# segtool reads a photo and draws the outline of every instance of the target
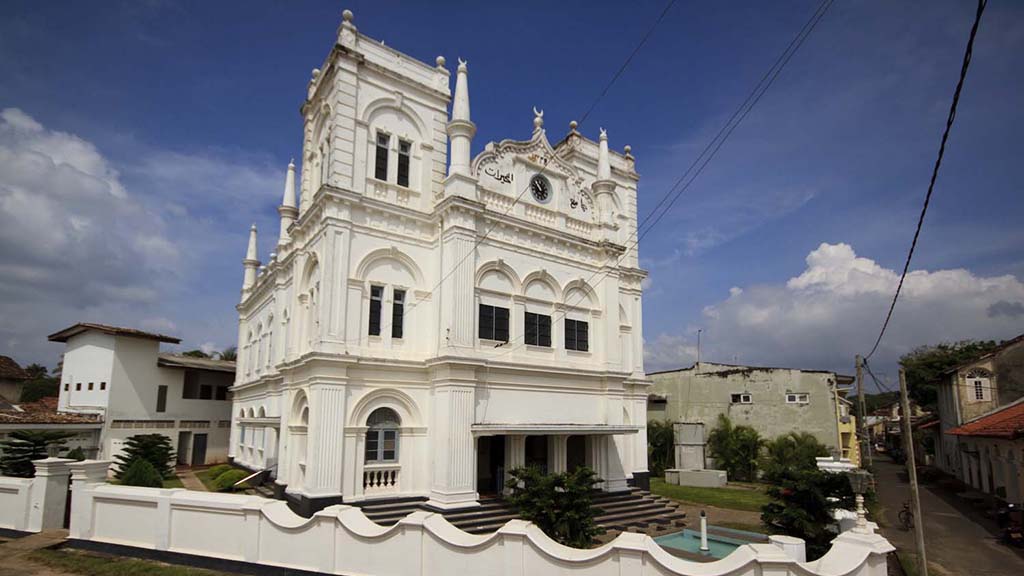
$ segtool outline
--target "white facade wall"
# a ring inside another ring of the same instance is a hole
[[[60,385],[58,409],[64,411],[102,412],[109,404],[110,387],[113,377],[115,346],[115,337],[97,332],[86,332],[69,340],[66,347]]]
[[[641,282],[646,273],[636,268],[636,174],[631,156],[609,153],[610,180],[597,181],[599,146],[574,130],[554,149],[538,117],[530,139],[490,144],[459,173],[447,174],[448,130],[465,129],[469,118],[448,117],[450,70],[421,63],[358,34],[349,21],[339,29],[343,50],[335,50],[311,79],[304,113],[303,167],[299,185],[299,217],[259,275],[249,258],[239,313],[239,362],[234,396],[231,456],[254,469],[277,465],[276,478],[292,495],[353,501],[372,497],[364,491],[367,418],[375,408],[390,407],[401,419],[398,461],[383,467],[396,475],[391,496],[429,495],[436,505],[470,504],[476,500],[478,426],[490,426],[488,434],[503,434],[502,426],[528,424],[549,436],[553,426],[618,427],[614,441],[594,436],[589,464],[611,475],[609,487],[624,488],[627,478],[646,475],[646,379],[643,372]],[[509,343],[478,338],[480,304],[510,309]],[[551,316],[551,347],[524,344],[526,312]],[[588,322],[589,351],[565,350],[564,318]],[[380,335],[369,334],[371,286],[383,287]],[[542,202],[521,191],[538,172],[551,182],[550,199]],[[409,186],[397,184],[399,141],[410,143]],[[377,134],[388,134],[388,169],[382,179],[376,177]],[[406,291],[401,339],[392,335],[394,294]],[[516,453],[523,433],[506,438],[506,453]],[[452,137],[452,154],[468,150],[468,140]]]
[[[878,534],[842,533],[825,556],[814,562],[798,562],[774,544],[748,544],[718,562],[697,563],[672,556],[644,534],[623,533],[610,543],[592,550],[572,549],[556,543],[530,523],[513,519],[492,535],[470,535],[450,525],[439,513],[415,512],[388,528],[369,521],[360,509],[343,505],[333,506],[305,519],[292,514],[285,503],[251,496],[131,487],[75,482],[70,537],[92,542],[122,545],[161,552],[180,553],[333,574],[400,575],[482,574],[546,576],[570,572],[591,575],[634,575],[753,576],[762,574],[804,576],[842,574],[854,576],[883,576],[886,572],[886,555],[894,548]]]
[[[156,433],[168,436],[176,451],[184,454],[185,462],[189,462],[195,434],[207,434],[206,463],[224,462],[228,459],[231,413],[231,400],[183,399],[185,368],[158,366],[159,342],[154,340],[88,331],[69,338],[64,360],[58,410],[65,412],[101,413],[104,419],[100,433],[98,458],[110,459],[120,454],[127,438],[134,435]],[[157,413],[158,393],[160,386],[167,386],[166,410]],[[217,377],[215,372],[199,371],[200,382],[205,384]],[[178,445],[182,432],[188,432],[187,444]],[[230,385],[229,377],[222,384]],[[89,383],[94,383],[93,390],[89,390]]]

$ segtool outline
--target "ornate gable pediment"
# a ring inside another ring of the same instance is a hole
[[[554,211],[564,212],[580,220],[590,221],[594,212],[593,203],[578,169],[558,155],[548,140],[544,128],[536,127],[530,140],[522,141],[507,139],[496,144],[492,142],[473,160],[471,167],[480,187],[508,197],[510,202],[518,198],[522,201],[532,201],[526,189],[534,175],[539,173],[552,183],[553,201],[545,207]]]

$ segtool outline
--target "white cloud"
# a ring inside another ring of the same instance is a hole
[[[697,346],[681,335],[662,333],[656,336],[652,341],[644,341],[644,356],[645,368],[649,371],[677,368],[688,366],[695,361],[697,353]]]
[[[869,258],[859,257],[848,244],[822,244],[808,255],[804,272],[782,284],[731,288],[729,298],[703,309],[706,343],[703,357],[728,362],[736,355],[745,363],[833,369],[850,372],[855,353],[867,354],[874,342],[899,279],[899,272],[885,268]],[[1003,339],[1024,332],[1020,317],[1024,312],[1024,283],[1011,275],[984,277],[963,269],[931,271],[915,270],[908,275],[890,326],[872,364],[892,366],[900,355],[919,345],[970,338]]]
[[[242,258],[249,223],[259,222],[264,244],[274,241],[277,217],[273,210],[283,184],[284,166],[277,170],[264,158],[254,158],[242,152],[209,151],[189,154],[136,146],[117,165],[86,138],[51,129],[18,108],[0,110],[0,344],[0,353],[11,355],[22,363],[37,361],[53,364],[60,347],[45,341],[46,334],[78,321],[98,321],[158,331],[182,337],[187,347],[214,342],[233,342],[236,327],[234,310],[241,271],[230,266]]]

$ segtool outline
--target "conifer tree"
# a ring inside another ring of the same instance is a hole
[[[170,438],[161,434],[146,434],[132,436],[126,439],[124,451],[115,457],[115,476],[122,481],[129,468],[136,459],[143,459],[149,462],[162,478],[167,479],[174,475],[173,463],[175,456],[171,443]]]
[[[7,476],[29,478],[34,477],[35,471],[32,461],[46,458],[52,453],[59,454],[67,449],[64,445],[73,434],[68,432],[49,430],[15,430],[10,433],[7,439],[0,442],[0,474]]]

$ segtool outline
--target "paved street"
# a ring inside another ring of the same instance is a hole
[[[1024,574],[1024,555],[999,543],[994,533],[995,523],[974,514],[969,518],[964,515],[970,512],[966,507],[962,508],[955,497],[924,483],[921,487],[922,511],[924,518],[926,549],[930,565],[936,565],[949,574],[983,576]],[[899,473],[903,468],[883,456],[875,460],[876,477],[880,502],[885,508],[887,528],[882,529],[882,534],[900,550],[914,550],[914,532],[900,529],[897,516],[904,502],[910,499],[909,485],[900,479]]]

